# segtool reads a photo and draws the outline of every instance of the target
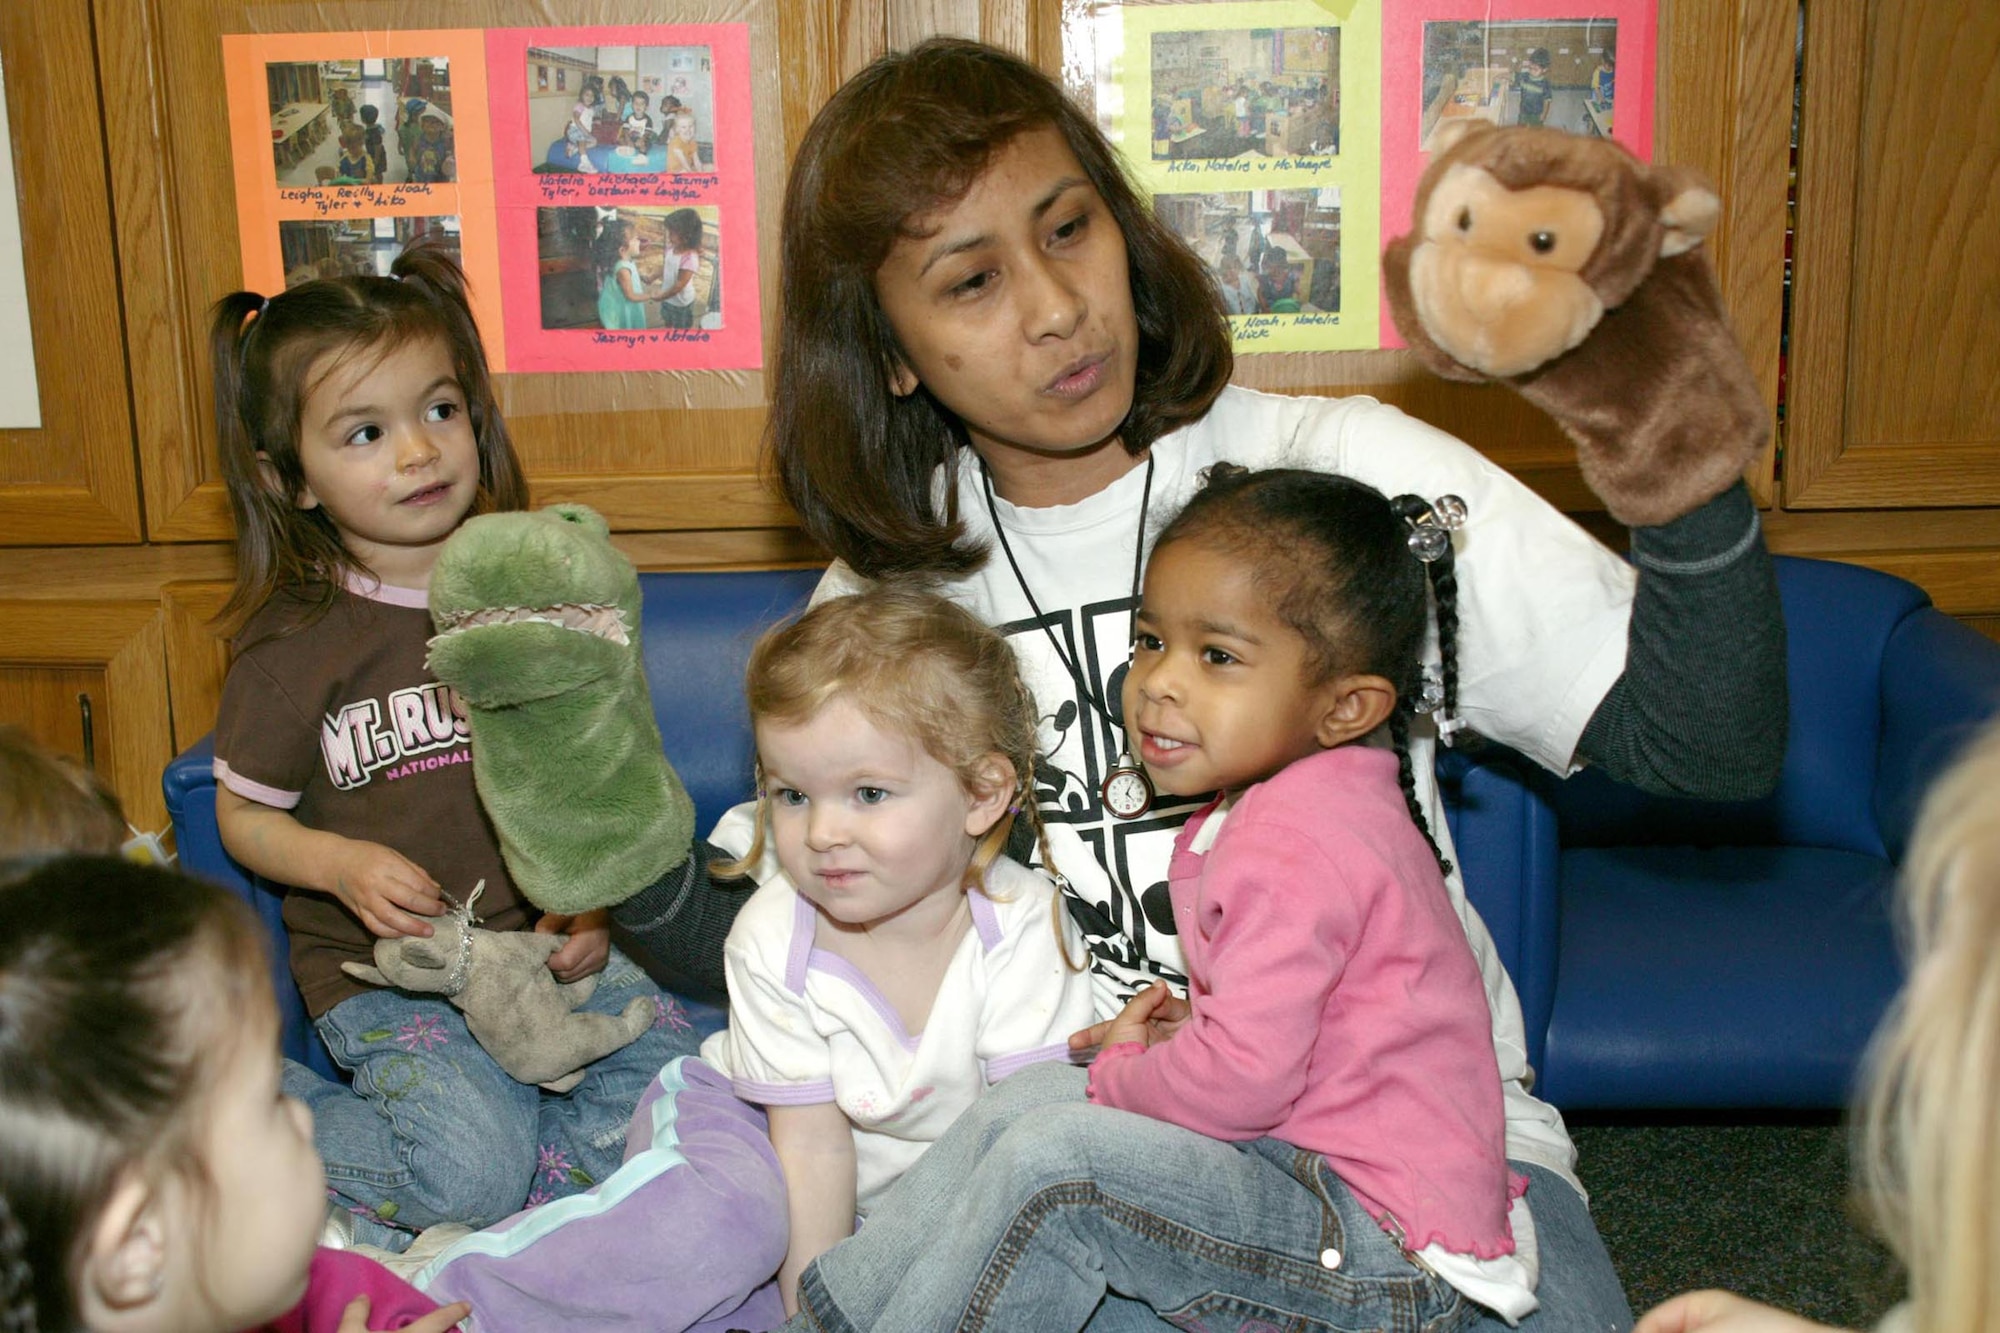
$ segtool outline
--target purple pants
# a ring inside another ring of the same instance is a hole
[[[623,1165],[589,1192],[527,1209],[456,1243],[419,1272],[413,1284],[439,1303],[467,1300],[474,1309],[466,1325],[479,1333],[538,1333],[547,1329],[642,1328],[667,1333],[773,1329],[784,1321],[774,1276],[787,1251],[787,1193],[762,1112],[734,1097],[724,1077],[694,1057],[682,1057],[667,1065],[642,1095],[630,1126]]]

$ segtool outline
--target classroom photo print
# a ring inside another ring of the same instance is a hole
[[[276,179],[280,186],[330,187],[440,183],[456,180],[455,130],[449,60],[443,56],[433,57],[270,62],[264,66]]]
[[[540,326],[546,330],[723,329],[719,245],[719,211],[716,207],[622,206],[614,208],[578,206],[537,209],[537,244],[540,273]],[[681,248],[689,239],[696,242],[691,250]]]
[[[1280,190],[1154,195],[1155,215],[1190,245],[1209,267],[1231,316],[1274,314],[1337,313],[1341,306],[1341,189],[1336,186]]]
[[[661,175],[713,172],[715,138],[712,52],[708,46],[529,46],[525,59],[530,159],[536,172]]]
[[[1151,156],[1155,160],[1324,157],[1339,153],[1340,29],[1335,27],[1159,31],[1151,35]]]
[[[1465,20],[1429,21],[1423,25],[1419,143],[1423,151],[1431,151],[1438,127],[1456,118],[1475,117],[1503,126],[1542,125],[1578,134],[1610,137],[1613,132],[1617,20],[1605,18],[1544,18],[1502,21]]]
[[[396,258],[419,237],[439,238],[453,258],[460,258],[460,219],[454,216],[404,216],[320,220],[285,220],[278,223],[287,289],[318,279],[362,275],[389,277]]]

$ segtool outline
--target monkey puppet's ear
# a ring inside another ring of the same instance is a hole
[[[1426,150],[1434,154],[1444,153],[1476,132],[1496,131],[1498,127],[1481,117],[1453,117],[1439,122],[1432,131]]]
[[[1659,219],[1664,229],[1659,257],[1668,258],[1692,250],[1713,233],[1720,219],[1720,199],[1696,173],[1683,167],[1654,168],[1649,184],[1654,197],[1661,200]]]

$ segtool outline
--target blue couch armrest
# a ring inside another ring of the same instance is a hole
[[[1882,727],[1874,799],[1875,816],[1892,861],[1901,862],[1920,801],[1929,785],[1988,720],[2000,714],[2000,645],[1928,605],[1907,616],[1894,630],[1885,646],[1882,671]]]
[[[287,933],[282,918],[283,893],[236,863],[223,846],[216,817],[216,789],[212,770],[213,756],[212,737],[205,736],[171,762],[162,775],[165,797],[175,834],[180,869],[229,889],[249,904],[265,928],[273,987],[277,995],[282,1054],[331,1079],[341,1077],[313,1026],[289,968]]]

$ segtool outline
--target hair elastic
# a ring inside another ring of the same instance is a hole
[[[268,297],[260,296],[257,308],[246,313],[239,327],[239,344],[247,340],[253,328],[268,308],[270,301]]]
[[[1407,539],[1409,548],[1419,561],[1429,564],[1441,558],[1450,549],[1450,533],[1464,527],[1470,513],[1465,501],[1460,496],[1445,494],[1430,502],[1423,514],[1405,516],[1411,530]]]

